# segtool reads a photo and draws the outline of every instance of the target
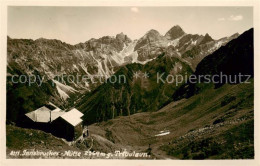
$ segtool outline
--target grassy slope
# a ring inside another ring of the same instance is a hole
[[[78,150],[77,148],[70,146],[60,139],[48,133],[43,132],[43,131],[31,129],[26,129],[9,125],[7,125],[6,128],[6,139],[7,151],[7,155],[8,159],[13,157],[9,155],[12,150],[21,150],[19,151],[35,149],[41,151],[50,151],[48,150],[57,151],[74,150]]]
[[[176,158],[187,159],[191,158],[195,159],[204,158],[253,158],[254,154],[253,145],[253,83],[251,84],[225,85],[215,90],[213,86],[206,88],[203,92],[188,99],[184,99],[177,102],[172,102],[157,112],[138,113],[127,117],[121,117],[105,122],[95,124],[90,126],[91,133],[99,135],[105,138],[113,140],[116,145],[120,145],[125,148],[134,150],[145,151],[151,143],[152,153],[156,158]],[[169,130],[171,134],[159,137],[154,136],[163,130]]]
[[[69,143],[48,133],[39,130],[29,129],[22,128],[10,125],[6,125],[6,145],[7,149],[6,152],[7,158],[71,158],[80,159],[82,158],[87,159],[106,158],[102,156],[92,156],[84,155],[85,151],[91,151],[107,153],[112,153],[118,150],[123,150],[123,146],[116,145],[110,140],[99,135],[92,134],[88,137],[83,140],[81,139],[74,142]],[[31,151],[50,152],[48,151],[63,153],[66,151],[73,151],[80,152],[83,154],[80,156],[62,156],[61,154],[57,157],[31,156],[22,156],[24,150]],[[11,155],[11,151],[20,151],[20,155],[18,156]],[[123,157],[114,156],[110,158],[121,159],[126,158]]]

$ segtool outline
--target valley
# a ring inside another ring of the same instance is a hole
[[[158,111],[145,113],[137,113],[130,116],[118,117],[112,120],[91,125],[89,127],[92,134],[99,135],[111,141],[115,142],[114,146],[122,145],[124,147],[131,147],[132,150],[137,150],[146,151],[150,144],[152,149],[151,153],[157,158],[162,159],[166,158],[193,159],[200,156],[203,158],[243,158],[247,155],[253,157],[253,151],[249,152],[252,154],[235,154],[242,149],[253,148],[253,130],[252,126],[254,122],[253,118],[254,114],[253,107],[253,86],[249,84],[247,85],[225,85],[218,89],[210,87],[202,93],[194,96],[188,99],[184,99],[170,103]],[[197,149],[187,149],[189,144],[195,145]],[[168,131],[168,134],[157,136],[162,131]],[[230,103],[225,103],[228,98],[234,98]],[[111,131],[111,137],[106,136],[107,131]],[[202,146],[200,142],[206,142],[206,147]],[[216,151],[208,156],[209,150]],[[102,150],[106,150],[106,148],[98,147]],[[233,150],[234,156],[229,154]],[[234,138],[238,137],[241,141]],[[229,138],[230,134],[234,135]]]

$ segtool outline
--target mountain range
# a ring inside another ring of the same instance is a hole
[[[206,36],[186,34],[179,26],[175,26],[163,36],[153,29],[138,40],[131,41],[127,36],[120,34],[115,37],[106,37],[99,39],[92,39],[88,42],[72,46],[55,40],[50,45],[49,40],[43,39],[47,43],[28,40],[8,39],[8,54],[7,97],[7,123],[19,123],[19,116],[43,103],[52,99],[66,107],[75,106],[84,113],[84,122],[88,127],[91,135],[82,142],[78,141],[73,145],[69,146],[61,140],[51,135],[38,130],[22,129],[13,125],[7,125],[7,151],[31,147],[46,150],[50,149],[55,150],[62,148],[83,151],[87,149],[109,153],[119,149],[127,149],[127,151],[148,152],[154,159],[254,159],[254,153],[254,39],[254,30],[250,29],[238,36],[237,34],[217,40],[212,39],[207,33]],[[81,67],[76,65],[93,63],[97,68],[89,66],[87,70],[90,74],[106,73],[105,67],[98,66],[98,57],[101,64],[118,57],[113,66],[109,66],[111,73],[116,76],[126,75],[126,83],[110,82],[87,86],[80,84],[76,85],[59,82],[53,78],[56,72],[62,72],[66,74],[73,74],[74,63],[82,73],[87,73]],[[180,75],[214,75],[221,73],[233,76],[240,74],[250,75],[249,83],[208,83],[204,80],[195,83],[189,82],[183,82],[178,85],[170,83],[157,82],[156,73],[166,73],[161,78],[165,80],[167,75],[175,76]],[[48,77],[41,87],[34,85],[29,87],[24,84],[12,84],[10,77],[14,74],[30,74],[30,72]],[[30,47],[31,51],[44,49],[48,55],[44,53],[34,58],[35,54],[30,54]],[[60,64],[61,68],[43,68],[40,62],[50,65]],[[76,61],[76,58],[93,57],[92,61]],[[108,53],[110,49],[115,50],[108,54],[104,54],[105,58],[99,57],[104,52]],[[81,50],[81,53],[72,54],[68,56],[74,50]],[[88,49],[92,49],[91,53],[86,53]],[[29,53],[32,59],[27,58]],[[93,73],[90,72],[89,68],[93,69]],[[105,40],[108,44],[103,44]]]
[[[83,43],[72,45],[66,43],[55,39],[54,40],[41,38],[36,40],[26,39],[15,39],[7,38],[7,70],[8,102],[13,103],[19,102],[19,108],[16,106],[10,106],[10,112],[20,109],[24,112],[31,111],[47,101],[51,101],[60,106],[66,105],[69,101],[73,101],[77,95],[91,92],[102,83],[94,83],[91,81],[85,81],[71,82],[66,79],[70,75],[76,76],[83,75],[97,80],[101,78],[105,79],[120,70],[121,67],[125,68],[126,64],[139,64],[144,65],[163,54],[168,56],[177,58],[179,67],[183,65],[194,71],[197,65],[203,58],[239,35],[237,33],[229,37],[225,37],[218,40],[213,40],[207,33],[205,36],[201,35],[186,34],[180,26],[176,25],[169,30],[165,35],[161,35],[157,30],[149,30],[144,36],[137,40],[132,40],[126,35],[122,33],[117,34],[116,37],[109,36],[105,36],[98,39],[91,39]],[[10,79],[13,75],[38,75],[44,78],[41,88],[36,85],[32,85],[30,89],[24,84],[18,84],[14,85]],[[59,81],[61,75],[65,81]],[[27,95],[14,95],[22,93]]]
[[[16,112],[21,109],[23,113],[31,111],[35,109],[44,103],[50,101],[62,107],[67,107],[69,103],[74,101],[77,96],[91,93],[101,84],[97,81],[68,81],[69,76],[83,75],[95,80],[106,79],[117,72],[127,72],[128,68],[131,70],[131,64],[138,67],[148,66],[152,69],[153,62],[148,64],[148,62],[155,60],[160,56],[164,55],[164,58],[159,58],[158,61],[169,61],[176,64],[175,69],[183,67],[184,71],[195,71],[196,66],[202,59],[233,39],[238,37],[237,33],[229,37],[225,37],[217,40],[212,39],[209,35],[186,34],[179,25],[174,26],[164,35],[153,29],[147,32],[144,36],[137,40],[131,40],[127,35],[120,33],[115,36],[105,36],[98,39],[91,39],[83,43],[72,45],[66,43],[55,39],[47,39],[41,38],[36,40],[26,39],[15,39],[7,38],[7,85],[8,101],[10,105],[7,112]],[[43,80],[42,86],[32,85],[28,89],[28,84],[12,84],[11,77],[15,75],[39,75]],[[164,103],[168,98],[173,89],[163,97],[159,103]],[[15,121],[16,114],[8,113],[8,119],[13,119],[10,121]],[[134,112],[142,110],[137,107]],[[62,75],[65,81],[59,80]],[[17,106],[10,103],[17,103],[21,103]],[[158,103],[154,105],[161,106]],[[134,100],[139,100],[138,97]],[[129,110],[124,107],[123,109]]]
[[[221,73],[233,76],[240,74],[245,75],[250,75],[249,83],[233,83],[229,82],[222,84],[215,82],[208,83],[204,80],[196,83],[189,82],[185,83],[178,87],[167,85],[154,84],[152,72],[156,71],[161,72],[173,72],[178,59],[167,54],[163,54],[150,62],[144,65],[129,64],[116,74],[124,72],[129,74],[127,85],[107,84],[103,84],[89,95],[82,99],[78,107],[88,116],[85,116],[85,123],[90,123],[89,129],[92,131],[93,138],[99,141],[98,151],[110,151],[119,147],[123,148],[127,147],[128,150],[136,150],[149,152],[155,159],[254,159],[254,73],[253,62],[254,56],[253,41],[253,29],[249,29],[238,37],[231,41],[203,59],[197,66],[196,70],[193,72],[190,67],[179,62],[184,68],[175,70],[178,74],[189,72],[195,75],[212,75]],[[152,75],[146,81],[133,79],[131,76],[134,71],[141,71],[143,70],[147,71]],[[120,115],[129,115],[127,116],[120,116],[119,108],[123,108],[130,111],[137,110],[136,107],[143,110],[139,112],[126,112]],[[174,96],[168,96],[170,100],[161,102],[168,93]],[[118,103],[122,103],[121,107],[118,107]],[[139,100],[134,100],[139,96]],[[153,108],[158,108],[154,112]],[[116,107],[118,109],[109,109]]]

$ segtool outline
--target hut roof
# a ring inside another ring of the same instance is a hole
[[[54,112],[47,108],[48,107],[42,106],[44,107],[41,107],[37,109],[36,110],[26,114],[24,114],[32,120],[32,121],[37,122],[47,123],[56,119],[60,116],[66,113],[63,111],[56,111]]]
[[[56,108],[52,110],[46,107],[47,106],[43,106],[31,112],[26,114],[24,114],[32,120],[32,121],[37,122],[46,123],[51,122],[55,120],[59,117],[60,117],[69,123],[73,126],[75,126],[79,124],[82,120],[81,118],[84,114],[82,113],[78,110],[74,108],[67,112],[63,111],[57,107]]]
[[[81,117],[85,114],[83,114],[78,110],[74,108],[72,109],[61,116],[61,118],[62,118],[72,125],[75,126],[79,124],[81,121],[82,123],[82,121]]]

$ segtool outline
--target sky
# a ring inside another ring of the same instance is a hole
[[[44,7],[8,6],[8,28],[7,32],[9,37],[14,38],[39,39],[37,38],[58,39],[70,44],[75,44],[86,41],[92,38],[99,38],[105,36],[114,36],[119,33],[122,32],[132,39],[138,39],[144,35],[149,30],[154,29],[158,31],[163,35],[172,27],[179,24],[186,33],[204,35],[207,33],[214,39],[218,39],[227,36],[229,36],[237,32],[241,34],[245,31],[253,27],[253,7]]]

